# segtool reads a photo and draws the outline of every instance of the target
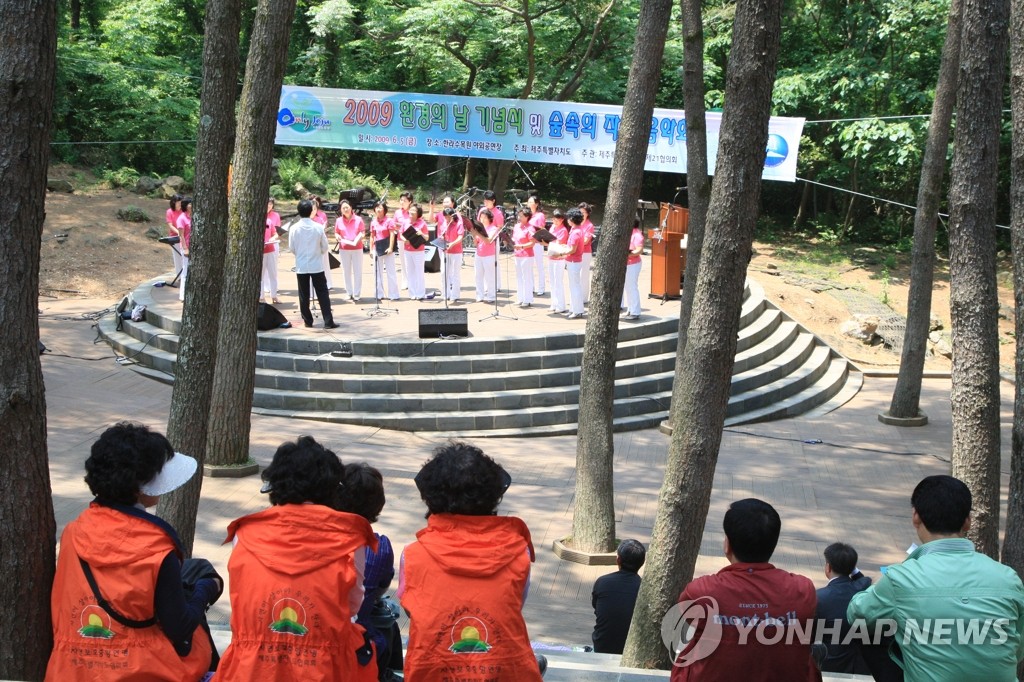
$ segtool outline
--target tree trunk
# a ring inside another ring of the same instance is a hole
[[[224,296],[220,322],[207,447],[208,460],[220,465],[243,464],[248,460],[257,337],[257,320],[263,240],[277,110],[287,55],[290,29],[295,8],[295,0],[260,0],[254,25],[252,44],[247,62],[235,146],[234,172],[229,213]]]
[[[687,243],[687,260],[680,306],[677,350],[673,390],[682,389],[682,359],[685,348],[695,289],[698,276],[711,190],[711,183],[708,173],[706,120],[704,98],[704,73],[703,69],[704,47],[700,0],[681,0],[684,43],[684,64],[683,87],[686,124],[687,175],[689,217]],[[670,418],[678,399],[674,394],[670,408]]]
[[[206,284],[223,281],[228,217],[227,179],[235,135],[235,108],[239,67],[239,38],[241,19],[240,0],[210,0],[206,7],[203,86],[201,92],[195,175],[196,192],[193,219],[192,254],[169,418],[167,436],[176,450],[192,455],[199,461],[201,471],[205,459],[208,428],[207,420],[196,416],[210,414],[211,394],[217,354],[217,340],[223,288]],[[161,497],[156,512],[176,529],[187,554],[191,555],[203,476],[197,475],[179,489]]]
[[[1013,124],[1013,139],[1011,161],[1012,178],[1010,192],[1012,215],[1011,222],[1014,271],[1015,321],[1016,354],[1015,361],[1015,395],[1010,467],[1010,476],[1005,536],[1001,560],[1024,577],[1024,0],[1012,0],[1010,56],[1011,63],[1010,78],[1011,108]],[[1024,674],[1023,665],[1018,667],[1018,677]]]
[[[964,4],[960,72],[957,102],[958,120],[955,132],[950,195],[950,299],[954,353],[952,369],[953,475],[967,483],[973,495],[973,523],[969,535],[980,551],[992,557],[998,557],[1000,485],[1000,410],[995,228],[998,148],[1008,26],[1009,0],[979,0]]]
[[[514,165],[514,161],[498,161],[495,179],[490,189],[494,191],[500,203],[508,186],[511,171]]]
[[[38,304],[40,255],[55,80],[56,40],[56,3],[34,0],[19,2],[0,0],[0,13],[4,18],[0,32],[0,141],[0,201],[6,217],[0,237],[0,384],[0,500],[0,598],[0,604],[6,605],[8,616],[0,620],[0,679],[42,679],[52,644],[49,597],[55,569],[55,525],[48,466],[46,405],[39,350]]]
[[[935,257],[935,240],[937,219],[956,94],[960,47],[962,0],[951,0],[947,31],[920,178],[915,219],[907,318],[899,372],[888,415],[899,418],[912,418],[918,416],[923,371],[928,342]]]
[[[683,363],[683,391],[673,417],[673,431],[646,568],[622,661],[623,665],[646,668],[667,666],[670,662],[660,634],[661,620],[692,576],[704,530],[729,395],[744,283],[757,218],[780,33],[781,0],[739,0],[736,5],[732,45],[728,66],[717,166],[713,184],[702,255]]]
[[[624,284],[628,246],[639,196],[649,142],[650,125],[673,0],[644,0],[641,6],[633,55],[608,191],[608,200],[602,226],[601,247],[596,256],[595,270],[602,275],[593,279],[593,296],[586,331],[580,387],[575,498],[572,538],[574,549],[590,552],[607,552],[615,549],[615,527],[613,489],[613,408],[614,376],[620,306]]]

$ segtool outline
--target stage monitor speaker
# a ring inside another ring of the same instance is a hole
[[[443,336],[453,336],[464,337],[468,336],[468,309],[422,309],[418,310],[419,322],[419,338],[437,338]]]
[[[258,331],[265,331],[279,328],[288,323],[287,320],[283,314],[270,304],[264,303],[260,303],[258,313]]]
[[[436,273],[440,272],[440,256],[439,251],[435,246],[428,244],[424,250],[425,255],[424,266],[424,273]]]

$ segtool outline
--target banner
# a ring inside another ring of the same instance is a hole
[[[579,103],[317,88],[284,85],[277,120],[276,144],[481,158],[606,167],[612,167],[622,108],[618,106]],[[686,173],[686,122],[683,110],[655,109],[651,124],[650,139],[645,171]],[[771,117],[763,179],[795,182],[797,154],[804,118]],[[708,112],[707,117],[709,172],[713,175],[722,113]]]

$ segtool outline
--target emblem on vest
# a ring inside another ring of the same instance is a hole
[[[490,651],[492,647],[488,640],[489,634],[487,626],[481,619],[469,616],[458,619],[451,629],[451,638],[452,644],[448,650],[457,654],[467,654],[486,653]]]
[[[115,634],[109,627],[111,623],[109,615],[99,606],[94,604],[84,607],[80,616],[82,627],[76,632],[84,638],[97,639],[110,639],[114,638]]]
[[[270,630],[277,633],[298,636],[305,636],[308,631],[306,624],[306,611],[299,601],[289,598],[283,598],[276,602],[272,610],[274,621],[269,625]]]

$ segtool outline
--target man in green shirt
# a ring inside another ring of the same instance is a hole
[[[1024,586],[1014,570],[975,551],[973,543],[964,536],[970,527],[971,493],[963,482],[950,476],[931,476],[922,480],[911,495],[912,521],[921,543],[902,564],[890,566],[879,582],[852,598],[846,615],[854,630],[876,638],[877,633],[892,634],[902,656],[889,652],[904,670],[906,681],[966,680],[1015,681],[1017,664],[1024,656]]]

